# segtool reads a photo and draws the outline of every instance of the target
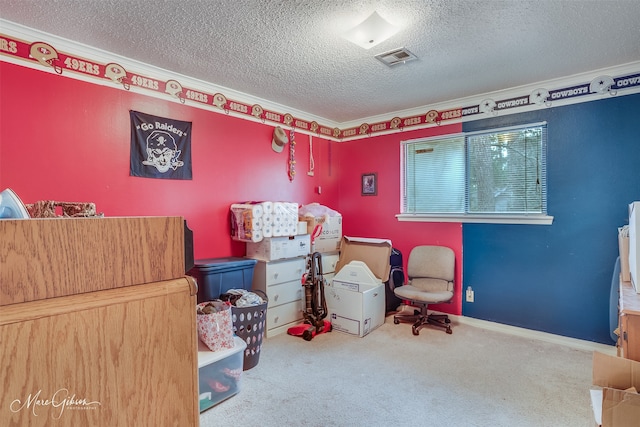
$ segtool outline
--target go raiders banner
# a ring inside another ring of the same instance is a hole
[[[131,128],[130,176],[154,178],[192,180],[191,143],[191,131],[192,123],[188,122],[158,117],[130,110]]]

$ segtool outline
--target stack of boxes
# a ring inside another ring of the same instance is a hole
[[[299,210],[299,221],[306,223],[306,231],[311,237],[311,254],[317,252],[321,254],[322,268],[323,277],[327,283],[331,283],[336,271],[336,267],[339,257],[339,253],[342,236],[342,216],[337,212],[326,207],[313,202],[312,204],[301,206]]]
[[[264,237],[260,242],[246,242],[247,258],[257,259],[253,279],[253,289],[263,291],[268,297],[266,336],[270,337],[287,331],[290,327],[300,323],[304,320],[303,314],[306,306],[304,291],[305,274],[308,273],[309,255],[319,251],[322,255],[323,276],[330,278],[334,273],[338,258],[340,242],[342,235],[342,217],[338,213],[318,204],[312,204],[299,207],[296,213],[298,228],[296,235],[276,237]],[[309,207],[318,212],[318,216],[309,214]],[[331,211],[331,215],[325,214]]]
[[[247,257],[256,260],[252,289],[264,292],[268,299],[266,336],[270,337],[287,331],[290,327],[303,322],[306,305],[304,291],[305,275],[309,273],[310,255],[320,252],[325,295],[328,311],[327,319],[331,321],[333,329],[360,337],[366,335],[384,323],[385,311],[384,281],[388,279],[390,267],[389,261],[392,248],[390,240],[379,239],[342,237],[342,217],[340,213],[317,203],[297,207],[298,234],[284,236],[260,237],[260,241],[252,234],[253,241],[245,240]],[[237,218],[239,212],[246,217],[261,218],[269,211],[268,203],[275,206],[275,202],[259,202],[232,207]],[[236,234],[233,239],[240,240]]]
[[[311,252],[330,253],[337,253],[340,249],[342,234],[342,216],[337,212],[325,206],[316,203],[300,206],[298,213],[298,218],[300,222],[305,222],[307,232],[311,237],[311,244],[312,242]]]
[[[321,254],[323,277],[325,281],[325,295],[328,311],[328,318],[331,322],[333,329],[360,337],[363,337],[384,323],[385,313],[385,295],[383,281],[388,280],[390,267],[389,260],[392,247],[390,240],[346,237],[342,235],[342,217],[339,213],[321,205],[314,203],[309,205],[301,206],[299,210],[299,220],[307,223],[307,232],[311,237],[311,253],[317,252]]]
[[[286,211],[286,222],[295,222],[295,227],[288,227],[287,235],[278,235],[267,232],[260,241],[246,242],[246,256],[257,261],[254,271],[252,290],[264,292],[268,300],[265,336],[270,337],[284,332],[291,326],[298,323],[302,320],[302,311],[304,307],[304,295],[302,282],[306,269],[306,258],[310,251],[310,235],[306,233],[306,228],[298,225],[298,204],[278,204],[290,207]],[[276,205],[275,202],[261,202],[268,204]]]

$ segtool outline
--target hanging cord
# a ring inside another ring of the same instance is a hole
[[[312,135],[309,135],[309,169],[307,173],[308,176],[314,176],[314,167],[315,167],[313,155],[313,148]]]
[[[290,131],[289,154],[289,161],[288,170],[289,180],[292,182],[296,174],[295,169],[295,162],[296,164],[295,157],[295,131],[293,127]]]

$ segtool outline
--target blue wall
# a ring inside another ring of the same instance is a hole
[[[614,265],[618,253],[617,228],[628,223],[628,204],[640,197],[640,94],[611,97],[596,101],[465,123],[462,130],[471,131],[544,121],[548,122],[548,213],[555,217],[552,226],[525,225],[463,224],[463,287],[472,286],[475,292],[474,303],[463,302],[463,315],[475,318],[597,342],[612,344],[609,326],[609,296]]]

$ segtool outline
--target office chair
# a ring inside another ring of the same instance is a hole
[[[447,334],[451,334],[450,320],[447,315],[427,314],[427,305],[432,304],[450,302],[453,296],[455,255],[452,249],[441,246],[424,246],[414,247],[409,256],[407,268],[408,281],[406,285],[395,288],[394,293],[401,299],[410,301],[411,305],[420,306],[420,313],[416,309],[413,314],[394,314],[394,325],[403,322],[413,322],[412,331],[413,335],[418,335],[421,328],[428,324],[444,328]]]

